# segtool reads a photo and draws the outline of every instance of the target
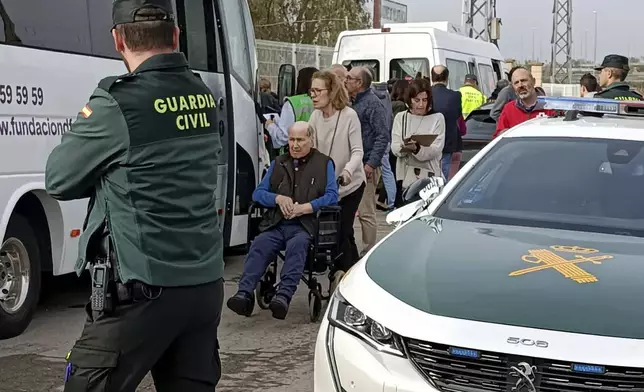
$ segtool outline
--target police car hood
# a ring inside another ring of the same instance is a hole
[[[420,311],[439,316],[523,327],[614,337],[644,339],[644,308],[641,304],[644,296],[644,244],[640,238],[528,227],[496,225],[423,217],[410,222],[393,233],[370,253],[364,267],[369,278],[390,295]]]

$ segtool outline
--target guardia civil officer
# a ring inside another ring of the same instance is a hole
[[[206,86],[190,69],[183,54],[175,53],[179,40],[179,29],[175,26],[171,0],[114,0],[112,37],[116,48],[124,60],[129,72],[121,76],[102,79],[58,148],[54,149],[47,163],[46,184],[49,194],[60,201],[90,197],[89,209],[80,243],[76,270],[79,275],[89,263],[92,276],[92,296],[87,308],[87,319],[83,332],[68,356],[65,391],[133,391],[150,369],[158,391],[214,391],[220,375],[217,333],[223,299],[223,269],[222,240],[215,203],[218,156],[221,150],[214,97]]]
[[[596,98],[613,99],[625,101],[638,101],[643,99],[642,95],[631,89],[629,85],[625,82],[629,72],[629,60],[627,57],[615,54],[610,54],[605,57],[601,65],[594,69],[600,72],[599,77],[599,85],[604,89],[593,96]]]

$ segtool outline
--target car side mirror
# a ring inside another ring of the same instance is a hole
[[[290,64],[282,64],[279,69],[278,78],[278,95],[280,103],[282,103],[286,97],[292,96],[295,94],[296,76],[296,70],[294,66]]]
[[[420,199],[426,202],[431,202],[441,191],[445,183],[444,178],[432,176],[427,178],[418,179],[407,188],[403,194],[403,199],[405,202],[409,202]]]

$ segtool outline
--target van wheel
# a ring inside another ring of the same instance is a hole
[[[27,328],[31,321],[37,305],[41,286],[41,269],[38,243],[34,231],[26,218],[18,214],[14,214],[9,223],[4,240],[0,248],[0,339],[7,339],[20,335]]]

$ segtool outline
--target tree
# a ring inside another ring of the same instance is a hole
[[[340,32],[346,30],[347,21],[350,29],[369,28],[371,16],[365,7],[366,0],[249,0],[254,25],[256,38],[260,39],[296,43],[313,44],[327,46],[333,46]]]

